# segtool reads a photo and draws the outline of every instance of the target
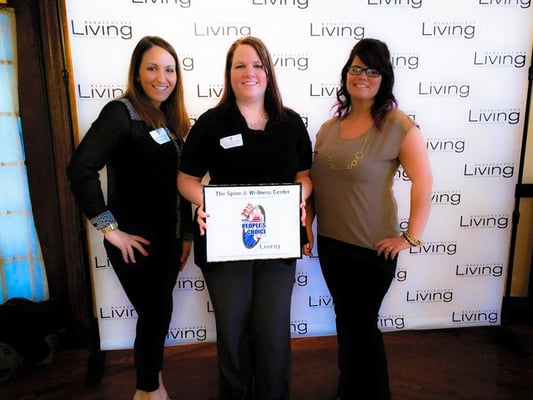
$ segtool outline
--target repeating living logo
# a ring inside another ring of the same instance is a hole
[[[523,51],[475,51],[473,55],[473,66],[490,67],[513,67],[518,69],[526,67],[526,53]]]
[[[391,63],[395,69],[401,69],[406,68],[412,70],[418,69],[419,63],[419,55],[416,53],[413,54],[409,53],[396,53],[391,56]]]
[[[490,323],[491,324],[496,324],[499,320],[499,314],[498,310],[464,310],[460,311],[453,311],[450,317],[452,324],[471,325],[477,325]]]
[[[454,97],[467,98],[470,93],[470,85],[466,82],[435,82],[432,81],[428,82],[418,82],[418,95],[422,96],[439,97]]]
[[[166,5],[177,6],[184,9],[192,7],[191,6],[192,0],[131,0],[131,4],[138,6],[157,6]]]
[[[301,320],[297,321],[292,321],[290,324],[290,331],[292,336],[296,335],[306,335],[308,332],[308,322],[305,320]]]
[[[198,99],[207,100],[219,99],[222,94],[223,90],[223,84],[217,83],[208,84],[198,83],[196,86],[196,95]]]
[[[205,37],[212,38],[223,37],[221,38],[247,36],[252,35],[252,30],[250,25],[246,24],[231,24],[219,23],[221,24],[213,23],[203,23],[195,22],[193,26],[194,27],[193,36],[198,37]]]
[[[457,190],[452,191],[436,191],[432,193],[431,200],[432,205],[448,205],[457,206],[461,204],[461,192]]]
[[[106,269],[111,268],[111,264],[109,259],[107,256],[103,257],[103,262],[101,257],[95,256],[94,259],[94,264],[96,269]]]
[[[338,88],[338,84],[334,83],[335,84],[327,83],[315,83],[309,82],[309,96],[312,98],[335,98]]]
[[[290,70],[307,71],[309,66],[309,56],[305,54],[289,54],[291,53],[283,54],[279,54],[273,53],[272,58],[273,65],[276,69],[283,70]]]
[[[187,343],[196,342],[202,342],[206,341],[207,337],[207,328],[204,326],[200,326],[196,327],[188,327],[170,328],[167,334],[166,339],[170,341],[177,342]]]
[[[202,276],[194,277],[183,277],[179,276],[174,289],[174,290],[179,291],[191,291],[200,292],[204,291],[206,287],[205,282]]]
[[[367,4],[370,6],[394,7],[409,7],[415,9],[421,9],[423,1],[421,0],[367,0]]]
[[[378,315],[378,319],[377,323],[379,329],[395,329],[399,330],[405,328],[405,320],[404,315]]]
[[[426,242],[420,247],[409,247],[409,255],[431,255],[429,256],[438,255],[442,255],[451,256],[456,254],[457,250],[457,246],[456,242],[448,241],[443,242]]]
[[[476,263],[472,264],[467,264],[461,265],[457,264],[455,267],[455,275],[462,278],[475,277],[499,277],[503,276],[504,267],[503,263]]]
[[[421,29],[421,33],[422,37],[445,38],[456,38],[473,39],[475,36],[475,24],[468,22],[464,22],[437,21],[433,22],[422,22]]]
[[[426,141],[426,147],[428,152],[451,153],[463,153],[465,149],[465,138],[441,138],[438,137],[434,138],[428,138]]]
[[[393,179],[403,182],[410,182],[410,180],[407,174],[404,169],[400,166],[397,170],[395,174],[395,178]]]
[[[80,100],[109,100],[123,95],[126,89],[123,84],[92,84],[86,85],[76,84],[76,91],[77,95]]]
[[[483,6],[492,6],[496,7],[500,6],[507,7],[512,7],[529,8],[531,4],[531,0],[479,0],[479,4]]]
[[[408,273],[407,268],[402,268],[398,267],[396,270],[394,278],[397,282],[404,282],[408,279],[407,278]]]
[[[102,38],[130,40],[133,36],[132,31],[132,25],[130,21],[116,21],[86,20],[80,21],[70,20],[71,33],[73,37]]]
[[[465,229],[491,229],[495,228],[500,229],[506,229],[509,225],[509,216],[506,214],[496,215],[490,214],[485,215],[480,214],[476,215],[465,216],[461,215],[459,222],[459,227]]]
[[[332,308],[334,304],[333,298],[329,295],[319,295],[317,296],[308,296],[308,308],[312,309],[321,308]]]
[[[463,175],[466,177],[482,177],[512,178],[514,175],[514,163],[476,163],[474,164],[464,164]]]
[[[412,291],[408,290],[406,293],[406,303],[430,303],[441,302],[448,303],[453,301],[453,290],[449,289],[420,289]]]
[[[367,8],[371,11],[391,11],[400,12],[404,15],[420,16],[415,23],[415,35],[419,40],[428,43],[453,43],[459,46],[468,43],[477,43],[481,37],[485,35],[485,26],[479,23],[475,9],[479,8],[482,13],[488,11],[506,14],[508,11],[516,14],[519,10],[515,7],[530,8],[530,1],[518,0],[479,0],[473,3],[474,13],[464,14],[458,18],[450,17],[464,21],[475,21],[477,26],[459,23],[457,28],[453,29],[453,23],[448,24],[450,29],[446,31],[444,25],[440,25],[433,31],[432,21],[443,18],[437,14],[422,14],[412,9],[423,8],[428,11],[431,3],[422,4],[422,0],[366,0]],[[486,51],[491,49],[478,44],[466,52],[466,62],[471,68],[475,66],[481,72],[495,71],[514,74],[527,68],[528,52],[512,46],[505,48],[496,47],[496,51]],[[502,164],[498,165],[502,169],[494,168],[492,171],[479,164],[471,165],[477,162],[508,161],[504,160],[458,160],[454,153],[465,153],[466,139],[459,137],[449,137],[453,134],[443,138],[433,138],[428,145],[428,150],[440,156],[456,158],[456,166],[460,175],[460,165],[463,163],[465,175],[472,177],[497,177],[499,172],[514,175],[514,169],[512,165],[507,168]],[[515,105],[472,104],[466,105],[456,117],[465,124],[478,124],[480,129],[487,125],[499,124],[494,128],[510,128],[517,125],[521,120],[520,110],[508,109]],[[495,262],[494,258],[490,260],[482,260],[480,264],[473,263],[468,264],[454,257],[453,259],[448,258],[446,262],[448,266],[448,277],[454,274],[461,278],[482,277],[484,282],[491,282],[495,279],[501,279],[502,273],[505,263]],[[451,81],[464,81],[470,78],[445,75],[415,79],[413,83],[424,82],[421,87],[424,97],[416,96],[416,88],[412,93],[416,97],[435,100],[434,96],[441,96],[446,100],[461,102],[461,85],[457,85],[457,89],[454,95]],[[134,12],[153,12],[157,9],[185,14],[185,10],[181,11],[177,7],[186,8],[190,6],[200,8],[200,3],[189,0],[130,0],[130,7],[134,4]],[[265,11],[273,11],[277,8],[281,11],[291,11],[303,16],[303,13],[289,7],[310,8],[316,4],[301,0],[249,0],[242,3],[260,14]],[[300,75],[297,71],[307,71],[314,66],[309,65],[315,60],[297,52],[306,50],[295,49],[288,54],[279,54],[273,59],[276,67]],[[394,54],[392,60],[395,67],[402,69],[402,73],[409,74],[409,71],[419,69],[426,64],[425,54],[407,53]],[[456,250],[456,243],[444,242],[425,242],[425,247],[410,249],[412,255],[454,255]],[[325,30],[322,38],[321,26],[317,24],[310,27],[309,20],[302,28],[308,39],[321,43],[325,40],[329,41],[344,42],[343,35],[332,30]],[[443,189],[452,189],[432,193],[432,204],[456,206],[461,204],[464,192],[452,186]],[[85,85],[79,88],[80,97],[84,99],[102,99],[113,98],[122,88],[112,85],[108,85],[109,93],[106,93],[103,86],[96,85],[93,87]],[[456,289],[454,296],[457,303],[445,312],[444,319],[449,318],[452,310],[457,311],[453,316],[459,325],[464,312],[466,323],[473,323],[477,320],[481,320],[483,311],[463,311],[463,308],[473,308],[471,304],[464,305],[457,302],[458,296]],[[210,79],[200,81],[192,82],[191,93],[194,97],[194,84],[201,83],[198,87],[198,97],[211,100],[219,98],[221,92],[217,86],[209,86]],[[336,89],[336,85],[327,86],[323,87],[319,85],[312,85],[310,92],[312,98],[321,101],[328,101],[335,96],[335,91],[328,91],[332,88]],[[199,36],[208,36],[217,40],[223,40],[224,34],[233,34],[230,23],[227,29],[217,30],[219,24],[209,24],[210,29],[203,33],[204,24],[198,31]],[[185,291],[197,291],[205,284],[200,277],[194,276],[178,281],[177,289]],[[88,24],[88,29],[86,34],[83,23],[72,25],[76,29],[75,41],[82,37],[97,37],[97,25]],[[380,321],[384,327],[400,327],[403,323],[403,316],[390,315],[382,317]],[[312,308],[331,307],[333,303],[325,296],[310,298],[309,303]],[[295,285],[300,286],[313,286],[314,275],[301,274],[296,277]],[[180,60],[184,66],[183,71],[190,71],[198,68],[198,60],[181,56]],[[413,271],[408,268],[397,268],[395,280],[407,279],[407,271],[411,281],[414,277]],[[100,256],[95,267],[103,270],[111,267],[107,257]],[[293,321],[292,326],[292,332],[297,332],[307,328],[307,321]],[[444,84],[442,89],[437,85],[430,87],[424,83],[431,81],[445,80],[449,87],[450,94],[445,94],[447,88]],[[472,82],[467,82],[465,93],[477,94],[477,86]],[[459,213],[452,218],[457,222],[460,214],[465,214],[464,223],[468,223],[470,211]],[[397,177],[403,181],[410,181],[401,169]],[[469,152],[475,147],[472,138],[468,135]],[[109,38],[121,34],[118,30],[114,32],[109,28]],[[192,35],[194,21],[189,21],[188,33]],[[127,14],[119,13],[122,20],[132,20]],[[431,258],[422,259],[427,267],[431,267]],[[353,31],[356,26],[351,26],[352,30],[346,30],[346,36],[353,36]],[[212,312],[212,305],[203,300],[208,312]],[[115,310],[119,316],[128,314],[119,308]],[[104,20],[116,17],[101,15],[96,18]],[[113,43],[132,43],[125,40],[114,39]],[[475,305],[487,309],[498,308],[494,306]],[[484,182],[495,183],[501,182],[501,178]],[[466,40],[469,33],[477,37],[470,40]],[[313,331],[313,322],[309,320],[309,330]],[[100,42],[110,44],[109,40],[96,39]],[[329,78],[313,80],[317,84]],[[237,22],[240,17],[232,17],[231,22]],[[407,285],[401,284],[404,288],[400,297],[404,295]],[[421,24],[424,20],[427,24],[423,27],[421,36]],[[313,22],[321,22],[319,14]],[[73,20],[80,21],[88,18],[82,17]],[[191,120],[195,121],[197,116],[191,115]],[[445,283],[441,286],[450,287],[449,283]],[[106,313],[111,317],[111,313],[106,308]],[[250,24],[255,32],[255,24]],[[421,50],[415,46],[414,52]],[[474,225],[481,221],[473,220]],[[503,210],[484,210],[491,212]],[[139,28],[135,26],[137,35]],[[298,7],[299,3],[306,6]],[[524,12],[518,12],[522,17]],[[209,41],[209,37],[202,39]],[[309,81],[305,84],[309,88]],[[461,281],[466,283],[475,281]],[[409,324],[409,317],[405,323]],[[313,37],[309,37],[311,31]],[[474,233],[480,231],[469,231]],[[115,25],[120,26],[120,22]]]
[[[309,5],[307,0],[251,0],[253,6],[267,6],[279,8],[282,7],[303,9],[307,9]]]
[[[311,22],[309,26],[310,37],[317,38],[338,38],[343,39],[347,38],[359,40],[365,37],[365,26],[361,23],[328,22],[314,23]]]
[[[137,318],[137,314],[133,306],[129,305],[120,305],[116,306],[108,306],[106,307],[100,306],[98,312],[99,318],[103,320],[128,320]]]
[[[180,58],[180,63],[183,70],[189,72],[194,70],[195,63],[194,62],[194,58],[191,56],[185,56],[181,55]]]
[[[266,217],[264,208],[260,205],[255,205],[248,203],[241,213],[242,219],[241,218],[242,232],[242,240],[245,247],[249,249],[254,248],[260,241],[263,235],[266,235]]]
[[[295,279],[295,284],[299,287],[306,287],[308,284],[308,274],[305,272],[300,272],[296,274]]]
[[[480,109],[476,110],[470,109],[468,111],[468,123],[477,124],[505,124],[515,125],[519,123],[520,119],[520,109]]]

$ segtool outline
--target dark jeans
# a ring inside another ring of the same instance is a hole
[[[269,260],[258,261],[226,262],[207,265],[203,270],[215,314],[219,373],[219,395],[221,400],[288,400],[290,395],[290,365],[291,361],[290,334],[290,317],[292,292],[295,279],[296,261]]]
[[[368,393],[367,398],[375,400],[389,400],[390,396],[387,361],[382,335],[377,325],[379,309],[394,277],[397,259],[387,260],[382,256],[378,256],[375,251],[335,240],[322,236],[317,236],[317,251],[324,279],[333,298],[336,317],[336,325],[338,345],[338,364],[340,372],[338,387],[338,396],[344,400],[352,400],[364,393]]]
[[[104,240],[104,244],[110,261],[125,292],[135,309],[138,316],[134,346],[134,354],[136,373],[136,388],[148,392],[157,390],[159,386],[158,374],[163,368],[164,345],[172,315],[173,307],[173,291],[179,271],[182,243],[177,240],[164,242],[150,237],[151,244],[145,247],[149,253],[146,257],[135,251],[136,263],[124,264],[120,250]]]

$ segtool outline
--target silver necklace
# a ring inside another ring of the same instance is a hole
[[[252,121],[248,120],[245,116],[245,120],[248,126],[253,129],[256,128],[260,128],[264,127],[265,124],[268,119],[268,114],[264,113],[259,119],[255,121]]]

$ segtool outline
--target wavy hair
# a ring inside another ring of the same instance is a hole
[[[341,74],[340,86],[336,94],[337,100],[333,107],[335,116],[339,118],[345,118],[350,111],[352,104],[350,95],[347,88],[347,75],[354,58],[358,56],[367,67],[376,69],[380,72],[382,77],[380,87],[374,99],[371,109],[371,115],[377,128],[380,128],[384,117],[388,111],[398,107],[398,102],[393,93],[394,81],[394,74],[391,60],[391,56],[387,45],[382,41],[370,38],[363,38],[354,45],[345,64],[342,69]]]

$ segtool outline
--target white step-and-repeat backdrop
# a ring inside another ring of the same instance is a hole
[[[424,236],[425,246],[401,252],[395,279],[381,309],[378,326],[385,331],[500,325],[509,254],[513,209],[526,102],[528,68],[531,62],[533,17],[531,0],[138,0],[65,0],[67,37],[70,46],[80,135],[84,134],[105,103],[124,91],[130,55],[136,43],[143,35],[159,35],[171,42],[178,52],[183,72],[188,109],[192,121],[216,103],[222,91],[225,55],[230,44],[239,36],[254,35],[264,40],[272,54],[285,103],[300,113],[307,125],[312,142],[321,123],[330,116],[341,69],[354,43],[364,37],[380,38],[389,45],[397,79],[395,92],[402,108],[419,123],[426,138],[435,178],[432,213]],[[132,347],[136,316],[104,254],[101,234],[88,225],[96,310],[103,350]],[[174,291],[175,309],[166,344],[174,345],[216,340],[213,312],[203,276],[191,259],[178,280]],[[293,297],[291,330],[293,337],[335,335],[333,301],[325,285],[317,258],[304,258],[298,261]],[[407,226],[409,181],[400,169],[395,184],[402,227]],[[356,266],[346,277],[357,280]]]

